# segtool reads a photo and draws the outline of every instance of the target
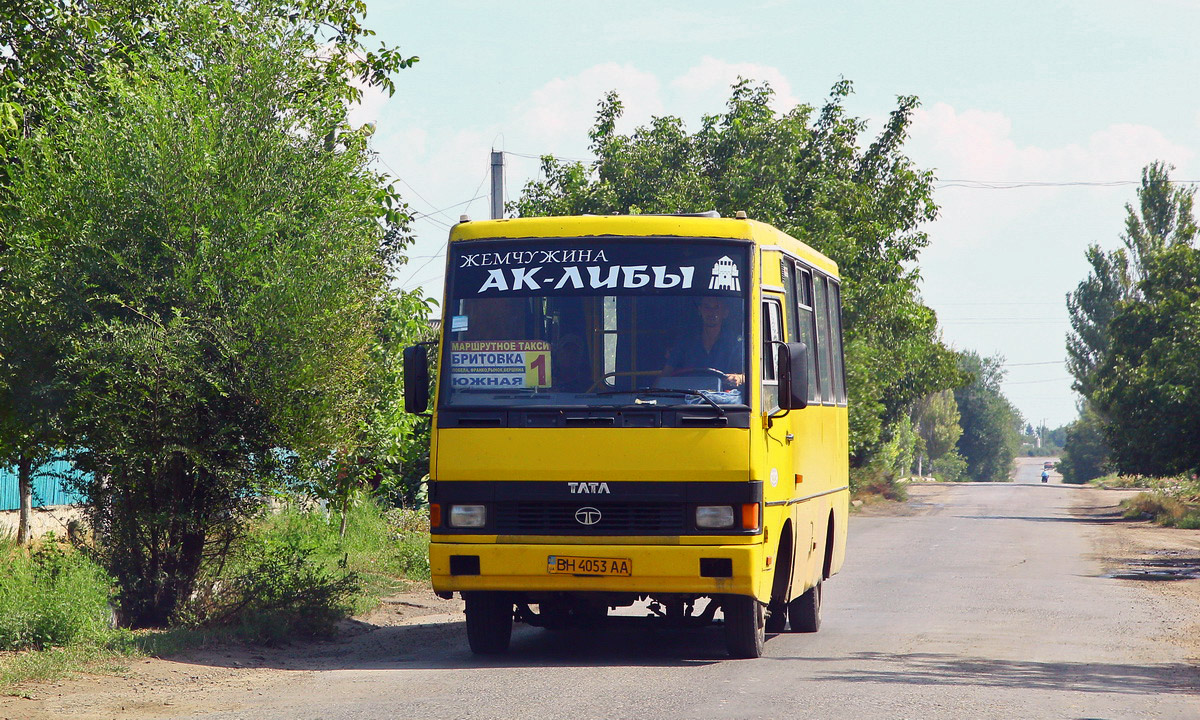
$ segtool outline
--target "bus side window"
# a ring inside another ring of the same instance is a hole
[[[840,285],[831,280],[829,285],[830,295],[829,312],[831,323],[831,350],[833,361],[833,377],[836,396],[838,404],[845,404],[847,400],[844,371],[844,360],[842,339],[841,316]]]
[[[784,256],[781,260],[781,274],[782,284],[785,289],[784,318],[787,340],[790,342],[799,341],[799,332],[797,322],[798,313],[796,312],[797,304],[796,286],[797,282],[794,279],[796,275],[795,261]]]
[[[796,297],[796,317],[799,328],[798,339],[808,347],[809,360],[807,369],[809,388],[809,402],[820,403],[822,395],[817,369],[818,344],[813,309],[812,275],[810,271],[798,268],[794,276],[797,288]]]
[[[776,299],[764,300],[762,307],[762,387],[763,411],[769,413],[778,409],[778,391],[777,355],[773,341],[783,341],[783,329],[780,304]]]
[[[830,356],[831,337],[829,321],[826,285],[826,280],[823,276],[817,275],[813,277],[814,283],[815,311],[817,323],[819,342],[819,347],[816,353],[821,381],[821,385],[825,390],[822,398],[824,403],[835,404],[837,400],[833,390]]]

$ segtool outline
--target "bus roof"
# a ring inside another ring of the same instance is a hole
[[[837,274],[836,263],[804,243],[770,225],[753,220],[673,215],[586,215],[504,219],[460,222],[451,229],[450,241],[511,238],[631,236],[732,238],[752,241],[760,246],[775,246],[800,257],[828,273]]]

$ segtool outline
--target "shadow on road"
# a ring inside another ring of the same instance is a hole
[[[364,625],[344,639],[325,642],[298,643],[282,648],[233,647],[186,653],[169,659],[185,664],[234,668],[269,668],[306,671],[380,669],[457,669],[523,667],[593,667],[616,666],[657,668],[703,666],[727,659],[721,628],[682,630],[657,627],[648,622],[644,627],[625,625],[589,631],[579,630],[556,632],[522,626],[515,627],[511,649],[505,655],[477,656],[469,650],[464,622],[443,622],[389,627]]]
[[[893,654],[866,652],[852,654],[848,659],[865,666],[849,670],[843,669],[847,658],[774,657],[770,660],[807,663],[814,665],[812,679],[847,682],[939,686],[976,686],[998,688],[1013,688],[1075,692],[1148,695],[1167,694],[1193,695],[1200,682],[1200,668],[1184,663],[1152,665],[995,660],[934,653]],[[821,663],[837,663],[838,670],[821,671]]]
[[[963,519],[980,520],[1018,520],[1034,522],[1050,522],[1096,524],[1108,524],[1128,521],[1120,516],[1017,516],[1001,515],[960,515],[955,517]]]

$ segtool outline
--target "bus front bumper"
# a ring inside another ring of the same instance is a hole
[[[578,592],[629,592],[643,594],[679,593],[701,595],[724,594],[758,595],[765,600],[770,591],[770,581],[760,544],[718,545],[638,545],[434,543],[430,547],[430,563],[433,588],[439,592],[471,591]],[[550,572],[562,568],[558,558],[607,560],[608,564],[580,563],[581,568],[594,571],[627,562],[628,576],[587,572]],[[766,596],[760,591],[765,584]]]

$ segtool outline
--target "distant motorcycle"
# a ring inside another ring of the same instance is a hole
[[[1041,482],[1044,483],[1048,483],[1049,475],[1048,471],[1044,470],[1041,474]]]

